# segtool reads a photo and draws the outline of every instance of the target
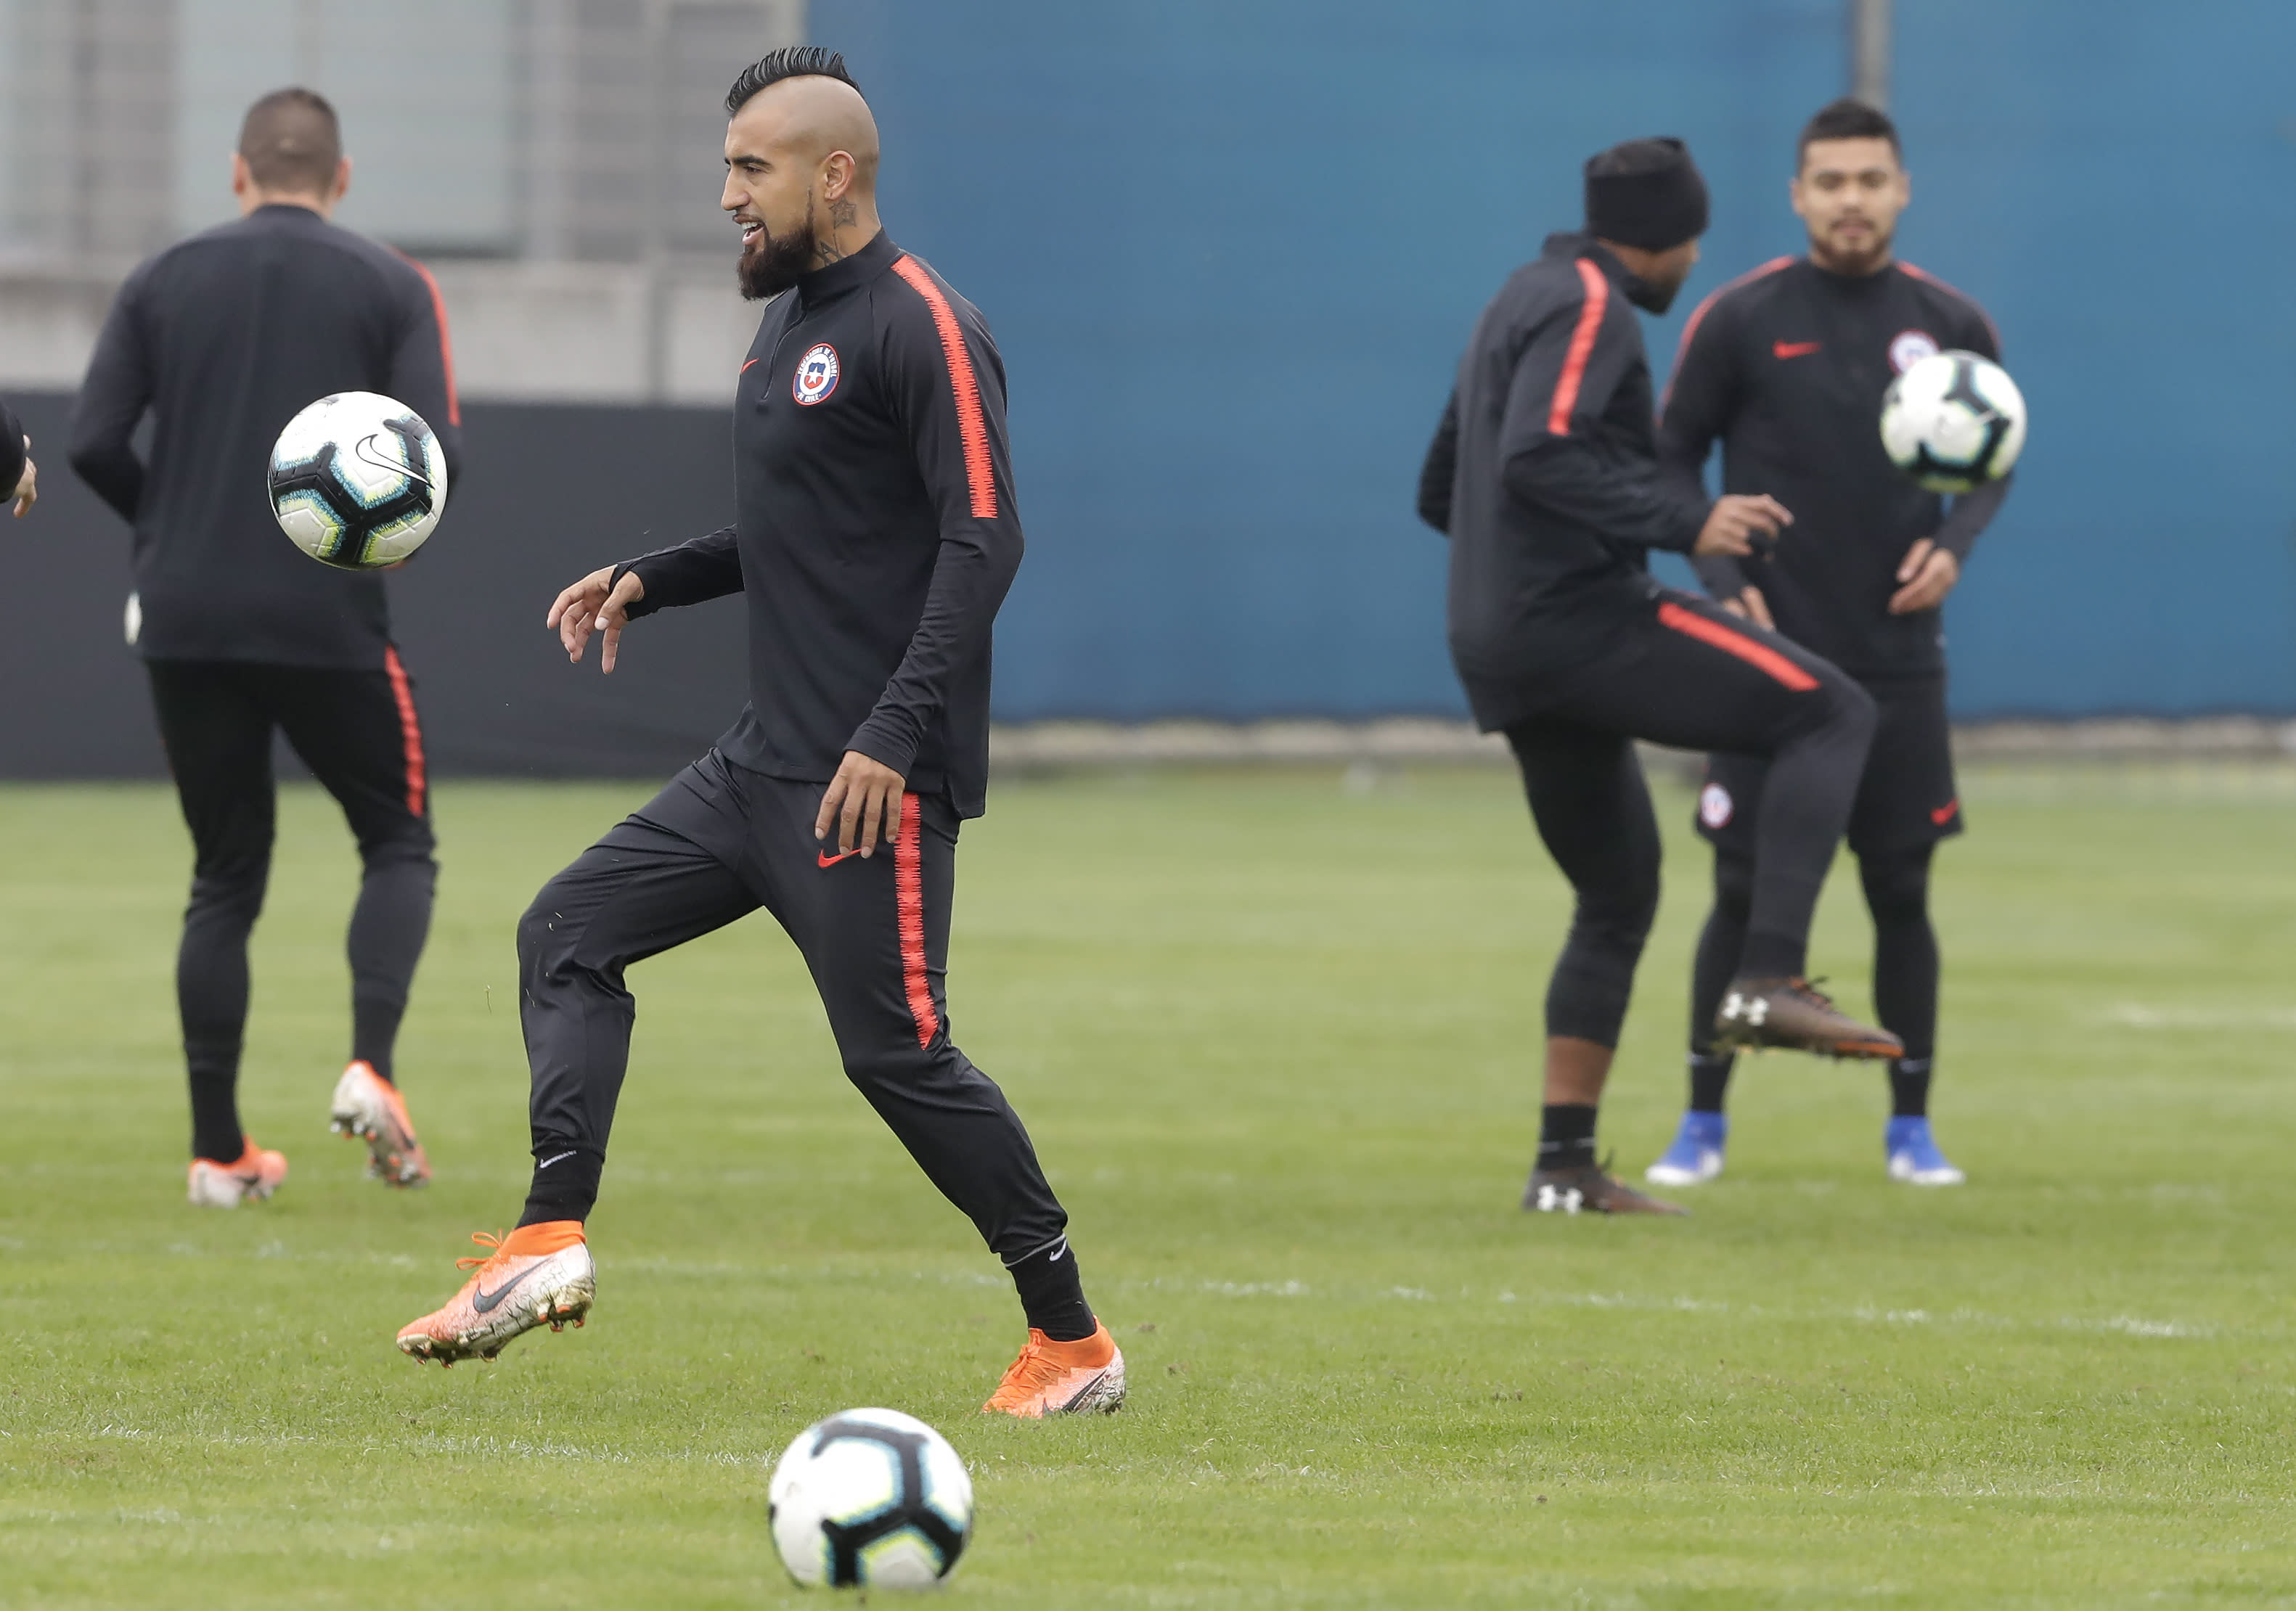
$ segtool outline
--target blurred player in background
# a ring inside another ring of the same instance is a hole
[[[250,989],[247,944],[265,897],[275,827],[274,732],[280,732],[345,812],[365,869],[347,939],[352,985],[351,1059],[333,1093],[332,1127],[367,1142],[371,1173],[395,1187],[422,1184],[430,1168],[395,1083],[393,1047],[430,922],[436,869],[422,740],[408,676],[391,642],[383,580],[315,563],[277,528],[266,488],[271,447],[286,421],[317,397],[345,390],[380,391],[412,406],[437,433],[455,484],[461,446],[442,308],[426,271],[328,220],[350,179],[334,110],[321,96],[293,87],[263,96],[247,112],[231,178],[242,217],[176,244],[140,266],[125,282],[103,327],[75,411],[70,460],[78,473],[135,528],[129,637],[146,664],[162,739],[196,855],[176,977],[193,1114],[190,1201],[224,1208],[272,1193],[287,1161],[245,1136],[235,1099]],[[148,464],[131,439],[147,412],[153,424]]]
[[[0,403],[0,498],[11,503],[14,518],[22,519],[37,501],[37,469],[29,455],[30,441],[17,416],[4,403]]]
[[[1123,1358],[1084,1298],[1062,1210],[1013,1108],[951,1039],[944,979],[958,827],[985,807],[991,628],[1023,550],[1007,454],[1002,360],[979,313],[883,232],[875,209],[878,130],[840,55],[791,47],[747,69],[729,93],[723,206],[741,230],[742,290],[772,300],[741,371],[734,416],[737,525],[593,574],[562,593],[547,617],[577,661],[594,632],[610,672],[625,622],[655,610],[742,593],[750,609],[750,705],[719,744],[545,887],[520,925],[522,1018],[531,1069],[534,1175],[522,1217],[448,1305],[402,1329],[399,1346],[418,1359],[489,1358],[527,1329],[581,1318],[595,1291],[586,1234],[627,1059],[634,1012],[625,968],[766,908],[798,945],[819,991],[849,1077],[1006,1265],[1026,1311],[1029,1340],[984,1409],[1022,1416],[1115,1409],[1125,1394]]]
[[[1890,1177],[1921,1185],[1957,1185],[1964,1178],[1939,1149],[1928,1121],[1940,967],[1927,899],[1933,848],[1963,827],[1950,753],[1940,610],[1975,542],[2006,497],[2005,480],[1943,503],[1890,463],[1876,429],[1883,397],[1894,377],[1922,357],[1956,348],[1999,358],[1994,327],[1972,300],[1891,256],[1893,230],[1910,193],[1895,128],[1884,113],[1851,99],[1823,108],[1803,130],[1791,198],[1810,236],[1807,257],[1770,261],[1711,295],[1688,322],[1663,413],[1659,454],[1679,496],[1702,496],[1702,466],[1718,437],[1726,491],[1773,493],[1795,512],[1774,548],[1750,555],[1702,553],[1694,561],[1710,593],[1729,609],[1839,664],[1873,696],[1880,716],[1847,831],[1875,930],[1873,994],[1880,1022],[1904,1043],[1889,1070],[1893,1108],[1884,1133]],[[1759,831],[1773,766],[1762,755],[1723,752],[1710,756],[1696,825],[1715,847],[1715,901],[1695,958],[1691,1020],[1688,1107],[1673,1145],[1645,1175],[1670,1187],[1699,1182],[1721,1173],[1727,1130],[1724,1102],[1734,1056],[1713,1031],[1752,917]]]
[[[1896,1056],[1895,1038],[1845,1018],[1801,978],[1808,927],[1825,873],[1843,831],[1874,721],[1873,700],[1828,662],[1704,599],[1658,587],[1646,574],[1649,548],[1742,557],[1792,519],[1786,506],[1758,491],[1717,498],[1659,473],[1651,379],[1634,307],[1662,314],[1694,265],[1708,215],[1707,189],[1681,141],[1652,138],[1616,146],[1587,164],[1585,230],[1549,237],[1541,258],[1516,271],[1480,315],[1422,475],[1420,513],[1452,538],[1447,626],[1455,662],[1480,726],[1505,732],[1519,761],[1539,835],[1575,889],[1577,913],[1547,990],[1545,1103],[1538,1157],[1523,1203],[1536,1211],[1680,1213],[1617,1180],[1596,1162],[1595,1124],[1638,961],[1659,900],[1660,839],[1634,740],[1763,756],[1780,778],[1778,807],[1764,816],[1755,850],[1753,915],[1727,965],[1730,995],[1718,1009],[1718,1031],[1735,1040],[1849,1056]]]

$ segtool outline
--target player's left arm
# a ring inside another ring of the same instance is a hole
[[[435,280],[423,265],[409,258],[404,259],[414,274],[414,282],[401,287],[396,339],[390,361],[385,393],[409,406],[430,426],[446,462],[448,499],[452,499],[463,469],[460,403],[455,384],[446,308]]]
[[[145,274],[140,270],[124,284],[106,318],[73,410],[67,458],[78,476],[124,519],[134,524],[145,479],[145,466],[134,450],[132,437],[152,397],[153,381],[140,308]]]
[[[1953,498],[1937,534],[1915,543],[1899,565],[1897,578],[1900,585],[1888,605],[1890,614],[1911,614],[1939,608],[1956,585],[1974,544],[2005,503],[2014,472]],[[1998,363],[2000,344],[1991,321],[1973,306],[1956,344]]]
[[[879,292],[881,363],[890,405],[913,441],[916,465],[938,518],[938,550],[923,609],[902,659],[872,712],[849,739],[842,765],[824,797],[816,824],[817,838],[835,832],[840,852],[891,842],[898,830],[901,794],[931,718],[943,706],[952,677],[988,653],[995,617],[1021,563],[1024,541],[1013,502],[1002,360],[979,314],[947,291],[916,259],[905,258],[891,271],[905,284]]]

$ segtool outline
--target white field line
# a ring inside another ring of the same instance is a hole
[[[2119,1315],[2108,1317],[2015,1317],[1960,1307],[1946,1312],[1867,1304],[1790,1308],[1734,1301],[1620,1293],[1542,1293],[1521,1295],[1508,1289],[1480,1294],[1471,1288],[1445,1295],[1414,1286],[1353,1289],[1324,1288],[1320,1296],[1335,1302],[1399,1301],[1534,1305],[1736,1315],[1742,1318],[1785,1322],[1842,1322],[1894,1327],[1934,1326],[1990,1329],[2108,1332],[2144,1338],[2202,1339],[2218,1336],[2221,1329],[2211,1323]],[[1182,1281],[1160,1280],[1108,1283],[1124,1292],[1202,1295],[1230,1297],[1308,1297],[1317,1294],[1304,1282]]]
[[[2254,1006],[2245,1007],[2161,1007],[2132,1002],[2117,1003],[2097,1015],[2095,1020],[2109,1026],[2150,1030],[2184,1031],[2236,1030],[2296,1031],[2296,1007]]]

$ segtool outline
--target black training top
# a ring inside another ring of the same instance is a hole
[[[1516,270],[1482,313],[1459,367],[1456,388],[1422,472],[1419,513],[1452,537],[1447,624],[1453,657],[1478,724],[1491,731],[1531,715],[1586,673],[1621,636],[1622,617],[1646,613],[1653,585],[1645,572],[1648,548],[1691,549],[1710,506],[1701,490],[1664,481],[1654,456],[1652,388],[1640,328],[1628,301],[1644,289],[1609,250],[1585,234],[1554,234],[1538,259]]]
[[[281,429],[308,405],[334,392],[368,389],[410,405],[436,432],[447,462],[450,497],[461,468],[459,424],[441,305],[426,270],[299,205],[270,205],[172,246],[140,266],[123,285],[102,331],[74,412],[69,458],[80,477],[134,527],[133,570],[144,622],[136,648],[147,658],[246,661],[381,670],[390,634],[382,579],[322,565],[295,548],[276,525],[266,488],[270,454]],[[130,441],[147,408],[154,421],[148,466]]]
[[[914,792],[946,792],[962,815],[978,815],[985,806],[992,626],[1023,553],[1008,456],[1003,364],[980,314],[882,233],[855,254],[810,274],[769,305],[741,372],[733,416],[737,525],[628,562],[646,591],[633,617],[742,591],[749,606],[750,704],[718,747],[730,761],[771,776],[826,782],[852,749],[900,772]]]
[[[1776,258],[1714,292],[1687,322],[1664,407],[1659,454],[1670,478],[1685,492],[1702,491],[1702,470],[1715,438],[1723,440],[1725,491],[1775,495],[1794,517],[1770,559],[1701,558],[1696,565],[1715,596],[1734,597],[1750,583],[1760,590],[1779,631],[1861,677],[1938,675],[1944,666],[1939,610],[1893,617],[1887,611],[1899,567],[1915,541],[1932,537],[1963,560],[2006,495],[2005,480],[1945,503],[1890,464],[1878,436],[1882,400],[1895,375],[1923,356],[1956,348],[1998,359],[1997,336],[1976,302],[1907,265],[1893,263],[1869,277],[1836,275],[1803,258]]]

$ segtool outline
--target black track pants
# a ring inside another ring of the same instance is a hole
[[[1815,905],[1849,815],[1875,720],[1873,699],[1829,662],[1691,595],[1664,592],[1623,629],[1612,653],[1546,703],[1540,715],[1507,728],[1540,835],[1578,895],[1573,925],[1549,985],[1547,1033],[1615,1045],[1659,892],[1660,843],[1652,807],[1632,741],[1637,738],[1683,749],[1746,753],[1768,757],[1770,783],[1759,824],[1743,967],[1758,972],[1799,972]]]
[[[955,1048],[947,1026],[944,981],[958,819],[942,797],[907,795],[896,846],[825,861],[812,829],[824,785],[767,777],[730,765],[714,751],[680,774],[643,809],[611,830],[540,892],[519,925],[522,1018],[532,1075],[531,1123],[537,1164],[566,1152],[603,1159],[626,1070],[636,1002],[623,983],[626,967],[766,908],[799,946],[824,1005],[847,1075],[932,1180],[1008,1263],[1062,1237],[1067,1217],[1046,1182],[1024,1128],[997,1086]],[[560,1216],[582,1218],[586,1204],[561,1198]],[[552,1178],[545,1167],[537,1172],[537,1194]]]
[[[364,871],[346,941],[352,979],[352,1055],[391,1077],[394,1043],[428,930],[437,871],[420,731],[408,681],[393,650],[383,671],[369,672],[233,662],[147,661],[160,729],[195,850],[194,875],[177,961],[177,993],[193,1100],[194,1156],[234,1159],[242,1149],[235,1088],[249,1002],[248,938],[265,901],[275,822],[273,735],[277,729],[341,808],[357,840]]]

